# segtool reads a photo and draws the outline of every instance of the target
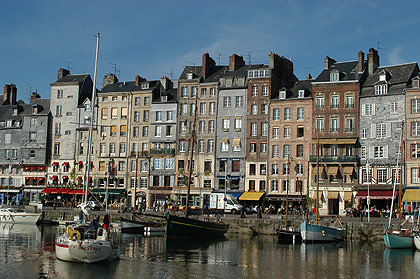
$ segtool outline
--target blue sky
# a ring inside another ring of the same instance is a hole
[[[177,79],[185,65],[201,65],[202,54],[208,52],[217,64],[228,65],[228,57],[234,53],[243,55],[246,62],[267,64],[270,51],[293,60],[295,75],[303,80],[309,71],[315,78],[323,68],[325,55],[340,61],[356,60],[358,51],[368,52],[370,47],[379,48],[380,65],[388,65],[419,61],[418,49],[420,38],[418,34],[420,1],[378,1],[374,0],[332,1],[303,1],[227,0],[223,1],[185,0],[170,1],[114,0],[65,1],[61,0],[23,0],[19,1],[2,1],[0,23],[0,85],[15,83],[18,89],[18,98],[28,102],[29,92],[37,90],[43,98],[50,98],[50,83],[57,79],[57,71],[60,67],[69,68],[72,74],[93,73],[96,40],[94,35],[99,32],[101,36],[97,86],[102,86],[103,75],[118,70],[117,75],[120,81],[132,81],[138,73],[149,80],[158,79],[164,75]]]

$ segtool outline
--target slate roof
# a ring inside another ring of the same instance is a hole
[[[21,120],[23,116],[32,115],[47,115],[50,111],[50,99],[37,99],[31,104],[24,104],[20,105],[18,104],[14,105],[10,105],[0,106],[0,121],[13,120]],[[38,113],[34,114],[32,111],[32,109],[34,105],[38,105],[39,109]],[[13,115],[13,110],[18,107],[18,113],[17,115]]]
[[[91,79],[89,74],[85,74],[75,75],[70,74],[66,76],[65,76],[50,84],[51,86],[70,85],[79,85],[78,107],[79,106],[84,102],[84,100],[87,98],[91,99],[92,93],[92,89],[93,83]]]
[[[409,86],[411,86],[411,82],[412,78],[418,74],[419,70],[417,63],[413,62],[404,64],[387,66],[378,67],[373,74],[369,75],[366,79],[362,86],[361,97],[367,96],[371,96],[375,95],[375,90],[374,88],[375,84],[379,84],[379,74],[383,71],[387,72],[388,94],[402,94],[405,92],[403,90]]]
[[[154,88],[160,84],[160,80],[155,80],[151,81],[143,81],[137,86],[135,85],[135,81],[122,82],[118,82],[113,84],[109,84],[104,87],[99,93],[120,93],[133,91],[138,92],[145,91],[145,92],[153,90]],[[147,83],[149,84],[149,88],[144,90],[140,84]]]
[[[83,82],[87,77],[91,77],[90,76],[89,74],[85,74],[75,75],[70,74],[57,80],[55,83],[70,83],[79,84]]]
[[[177,90],[176,88],[172,88],[168,90],[160,93],[161,94],[154,94],[153,97],[152,103],[163,103],[161,104],[168,103],[176,103],[177,99]],[[161,102],[161,96],[167,96],[167,102]]]
[[[357,61],[337,62],[335,64],[331,65],[329,69],[324,69],[318,76],[314,81],[315,82],[329,82],[330,80],[330,72],[334,70],[338,70],[341,74],[340,81],[359,81],[362,75],[358,73],[358,61],[356,60]],[[365,65],[364,65],[363,69],[366,69],[367,63],[368,62],[364,62]]]

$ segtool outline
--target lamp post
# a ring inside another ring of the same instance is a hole
[[[368,181],[367,188],[367,199],[368,215],[368,222],[370,222],[370,188],[369,190],[370,182],[370,165],[368,161],[367,161],[366,165],[367,177],[367,183]]]

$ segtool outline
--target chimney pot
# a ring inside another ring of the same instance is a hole
[[[369,75],[373,74],[375,71],[379,66],[379,56],[377,50],[373,49],[375,48],[370,48],[369,51],[368,55],[367,53],[368,67],[368,71]]]
[[[361,51],[359,51],[358,54],[358,71],[359,73],[363,72],[364,60],[364,53]]]
[[[326,56],[325,61],[325,69],[329,69],[335,62],[336,64],[336,61],[328,56]]]

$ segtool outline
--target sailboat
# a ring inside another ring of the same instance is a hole
[[[120,253],[112,234],[110,231],[99,226],[98,216],[91,224],[84,223],[80,224],[63,225],[59,226],[55,243],[56,253],[57,258],[64,261],[74,262],[93,263],[110,260],[118,258]],[[92,146],[92,137],[94,113],[96,93],[96,83],[99,43],[100,36],[98,33],[97,38],[96,51],[95,68],[92,95],[92,111],[89,132],[89,142],[88,147]],[[81,205],[82,212],[89,216],[89,207],[86,202],[87,202],[89,180],[86,179],[84,191],[84,201]],[[88,148],[87,165],[87,177],[89,177],[91,148]]]
[[[326,226],[318,224],[319,214],[318,208],[319,206],[319,129],[318,127],[317,146],[317,154],[316,187],[316,212],[315,223],[311,223],[306,220],[300,226],[302,238],[303,242],[307,243],[320,242],[335,242],[344,241],[346,234],[346,230],[343,226],[339,219],[331,226]],[[337,224],[337,226],[334,225]]]
[[[289,181],[290,173],[290,156],[288,156],[288,177],[286,187],[286,210],[285,221],[286,227],[283,229],[278,229],[277,228],[276,233],[278,237],[278,242],[281,243],[298,243],[302,242],[302,238],[301,233],[299,229],[295,227],[289,227],[288,220],[288,214],[289,204],[288,206],[289,198],[288,194],[289,192],[289,187],[290,179]]]
[[[195,96],[195,107],[193,124],[192,128],[191,137],[189,172],[187,186],[186,212],[185,217],[181,216],[171,215],[168,210],[165,215],[166,219],[166,235],[169,237],[189,237],[187,238],[218,237],[223,235],[229,230],[229,224],[224,224],[224,223],[206,220],[201,220],[189,218],[189,207],[190,195],[191,179],[193,171],[193,167],[192,166],[195,140],[196,128],[197,109],[198,93]]]
[[[400,144],[401,158],[401,173],[400,178],[399,201],[399,225],[398,230],[392,230],[391,225],[395,193],[396,189],[396,179],[394,179],[394,183],[392,200],[390,213],[388,227],[384,235],[384,241],[387,248],[395,249],[402,248],[413,248],[414,237],[412,231],[406,229],[402,229],[401,218],[402,214],[401,209],[402,189],[403,177],[403,173],[402,169],[403,163],[403,154],[402,150],[404,149],[403,130],[404,123],[402,123],[401,128],[401,140]],[[398,168],[398,157],[397,159],[397,170]]]

